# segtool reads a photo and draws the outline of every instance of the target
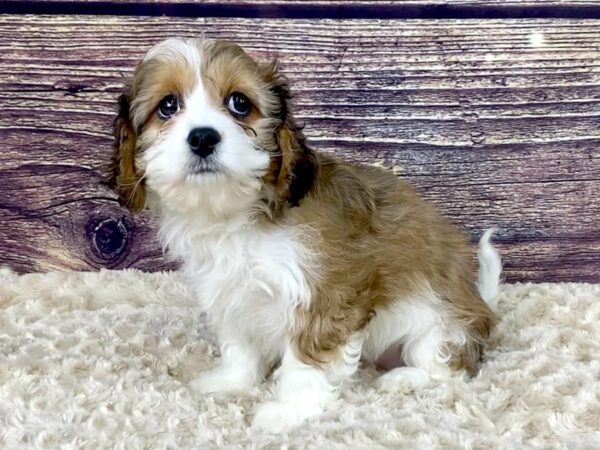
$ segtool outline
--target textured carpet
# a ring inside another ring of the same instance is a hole
[[[412,449],[451,448],[516,449],[534,447],[544,448],[599,449],[600,445],[600,285],[575,284],[505,285],[499,304],[501,319],[480,374],[469,382],[458,378],[436,383],[413,394],[382,394],[373,389],[374,368],[361,368],[354,381],[343,388],[340,399],[321,418],[281,437],[258,433],[247,426],[256,404],[267,397],[272,386],[268,383],[241,396],[226,398],[192,395],[185,382],[216,363],[216,347],[191,296],[176,273],[146,274],[135,271],[88,273],[57,273],[17,276],[4,269],[0,275],[0,447],[7,448],[181,448],[408,448]]]

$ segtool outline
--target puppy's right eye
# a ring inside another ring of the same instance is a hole
[[[165,120],[169,119],[177,113],[179,109],[179,102],[178,98],[174,95],[171,94],[164,97],[160,102],[158,108],[157,113],[160,119]]]

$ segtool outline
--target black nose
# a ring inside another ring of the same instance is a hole
[[[221,138],[219,133],[215,129],[207,127],[200,127],[192,130],[189,134],[187,140],[188,143],[192,152],[197,155],[204,158],[211,154],[215,149],[216,145],[220,142]]]

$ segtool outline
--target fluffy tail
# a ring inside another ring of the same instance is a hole
[[[496,311],[497,301],[498,299],[502,266],[500,255],[490,241],[491,237],[497,229],[491,228],[484,233],[479,242],[479,249],[478,256],[480,268],[479,269],[479,276],[478,289],[481,296],[485,302],[489,305],[492,310]]]

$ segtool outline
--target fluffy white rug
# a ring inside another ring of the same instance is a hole
[[[0,275],[0,447],[7,448],[187,448],[408,448],[412,449],[451,448],[515,449],[529,447],[581,449],[600,447],[600,285],[569,284],[505,285],[499,305],[502,318],[479,376],[467,382],[457,378],[431,386],[413,394],[381,394],[371,387],[376,373],[373,368],[362,368],[353,382],[342,390],[340,400],[320,419],[282,437],[256,433],[247,426],[255,406],[267,396],[272,386],[268,383],[242,396],[227,398],[194,396],[186,387],[187,381],[216,362],[216,346],[187,288],[176,273],[147,274],[135,271],[88,273],[55,273],[17,276],[4,269]]]

